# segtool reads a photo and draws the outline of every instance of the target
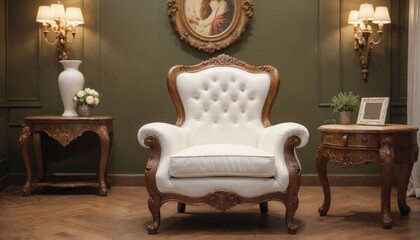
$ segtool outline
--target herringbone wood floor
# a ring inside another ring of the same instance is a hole
[[[147,194],[144,187],[113,187],[106,198],[93,194],[95,189],[44,189],[29,197],[22,197],[20,188],[12,187],[0,192],[0,240],[21,239],[87,239],[91,240],[114,239],[167,239],[171,240],[182,239],[215,239],[219,240],[228,239],[322,239],[337,240],[344,239],[371,240],[420,239],[420,199],[408,198],[408,204],[412,210],[409,216],[400,216],[396,202],[396,192],[393,188],[392,203],[392,213],[394,221],[394,228],[390,230],[382,229],[380,221],[380,189],[376,187],[332,187],[332,204],[328,215],[324,218],[318,215],[317,210],[323,199],[321,187],[302,187],[299,194],[300,204],[294,220],[301,226],[296,236],[287,234],[284,223],[284,206],[277,202],[270,202],[268,214],[260,214],[258,206],[237,206],[225,213],[219,213],[206,206],[188,206],[185,214],[177,213],[177,203],[167,203],[163,205],[161,226],[158,234],[151,236],[146,233],[145,226],[152,220],[147,207]]]

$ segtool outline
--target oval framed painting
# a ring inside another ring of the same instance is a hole
[[[251,0],[167,0],[168,10],[168,14],[170,21],[174,27],[175,31],[179,34],[180,39],[186,43],[202,51],[211,53],[225,48],[231,45],[240,39],[247,26],[251,20],[253,15],[253,8]]]

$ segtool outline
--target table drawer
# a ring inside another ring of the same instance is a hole
[[[346,150],[329,147],[325,147],[323,153],[324,158],[326,158],[330,161],[339,166],[343,168],[347,168],[361,165],[365,165],[369,163],[380,163],[379,156],[379,151],[371,149],[369,150],[364,149],[360,150],[356,150],[354,149],[350,150]]]
[[[376,134],[351,133],[350,133],[323,133],[322,136],[322,143],[326,145],[334,146],[357,147],[364,147],[364,148],[368,147],[375,148],[379,147],[379,142],[378,135]]]

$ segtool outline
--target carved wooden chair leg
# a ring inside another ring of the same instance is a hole
[[[186,208],[186,204],[181,202],[178,202],[178,208],[177,209],[179,213],[184,213]]]
[[[149,196],[148,202],[148,206],[153,218],[153,223],[149,225],[148,224],[147,230],[149,234],[156,234],[160,225],[160,213],[161,203],[158,201],[156,201],[150,197]]]
[[[264,202],[259,204],[261,213],[267,213],[268,211],[268,202]]]
[[[294,223],[294,216],[296,211],[298,207],[298,200],[297,196],[295,196],[292,201],[288,202],[285,203],[286,208],[286,212],[285,221],[287,229],[289,234],[296,234],[298,230],[298,225]]]

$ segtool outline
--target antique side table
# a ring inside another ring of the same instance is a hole
[[[22,132],[19,139],[19,143],[26,170],[26,182],[23,188],[23,192],[25,196],[29,196],[33,187],[40,187],[44,186],[57,187],[78,187],[87,186],[98,187],[99,195],[103,196],[107,196],[107,191],[110,186],[106,173],[107,162],[112,143],[113,131],[113,118],[108,116],[78,117],[46,116],[31,116],[25,118]],[[45,133],[50,137],[59,142],[64,148],[86,131],[94,132],[98,135],[100,142],[100,154],[98,174],[98,182],[46,182],[44,174],[44,165],[41,141],[41,133]],[[37,176],[40,182],[33,182],[31,165],[28,150],[28,141],[31,135],[33,139],[35,155],[38,167]]]
[[[408,215],[410,211],[409,207],[406,203],[406,195],[407,187],[412,168],[414,163],[417,159],[419,150],[417,142],[417,134],[418,128],[411,126],[403,125],[389,124],[382,126],[344,125],[323,125],[318,128],[321,132],[321,143],[318,151],[316,163],[318,173],[324,192],[324,203],[318,210],[321,216],[325,216],[329,210],[331,195],[326,170],[327,163],[330,161],[339,166],[345,168],[372,163],[379,164],[381,169],[381,209],[383,228],[392,228],[392,220],[390,210],[390,204],[391,188],[395,164],[400,164],[400,172],[398,184],[398,206],[402,215]]]

